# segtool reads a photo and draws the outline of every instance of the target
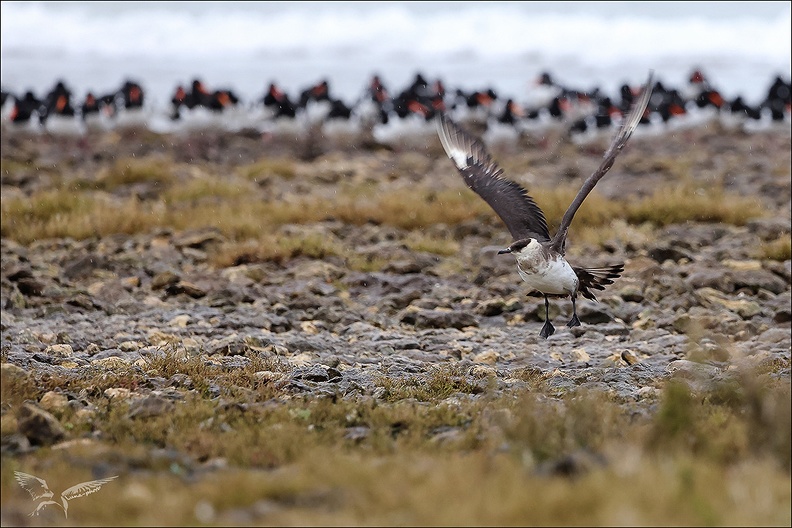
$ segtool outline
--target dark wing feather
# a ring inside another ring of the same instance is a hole
[[[605,154],[603,160],[597,170],[587,179],[564,215],[551,245],[551,249],[563,254],[565,241],[570,224],[575,214],[587,196],[602,177],[609,171],[618,155],[635,129],[644,113],[650,97],[652,89],[653,71],[650,70],[648,78],[638,99],[617,133]]]
[[[604,290],[606,285],[612,284],[621,274],[624,270],[624,264],[619,264],[602,268],[587,268],[573,267],[573,270],[576,274],[579,280],[578,290],[582,296],[593,301],[597,300],[592,290]]]
[[[546,219],[542,211],[535,202],[519,184],[501,177],[502,169],[492,160],[483,143],[469,134],[442,113],[437,119],[438,135],[447,154],[461,174],[467,185],[489,204],[506,225],[514,240],[534,238],[540,241],[550,241]]]

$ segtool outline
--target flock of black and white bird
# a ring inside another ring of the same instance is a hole
[[[176,87],[167,105],[153,105],[140,83],[127,79],[116,92],[101,94],[89,91],[79,103],[64,81],[59,81],[42,99],[31,91],[20,94],[2,90],[2,126],[4,132],[20,131],[58,135],[83,135],[89,132],[129,127],[144,127],[159,133],[173,133],[212,129],[232,131],[252,130],[268,135],[302,135],[317,130],[327,137],[363,135],[383,144],[415,141],[418,145],[435,133],[433,119],[439,112],[478,132],[486,144],[516,140],[525,135],[544,136],[550,131],[556,131],[579,143],[610,137],[620,124],[635,99],[637,88],[624,83],[617,94],[608,95],[598,88],[586,91],[573,89],[557,83],[549,72],[539,76],[521,100],[499,94],[491,88],[476,90],[448,89],[442,79],[428,80],[420,73],[403,90],[391,92],[376,73],[354,102],[348,102],[332,93],[329,82],[323,80],[292,95],[276,83],[271,83],[258,100],[243,101],[231,88],[211,89],[198,79]],[[727,128],[754,131],[771,128],[790,130],[790,82],[778,76],[771,80],[764,100],[752,106],[740,96],[727,101],[699,69],[692,71],[686,84],[677,88],[666,87],[660,80],[654,82],[652,96],[635,134],[666,132],[718,122]]]

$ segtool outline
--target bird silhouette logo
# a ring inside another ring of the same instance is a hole
[[[21,487],[28,491],[34,501],[40,501],[34,511],[29,514],[31,516],[38,515],[47,506],[52,504],[60,506],[63,509],[65,517],[68,518],[68,501],[94,493],[100,490],[102,486],[117,478],[117,476],[80,483],[70,487],[61,493],[61,503],[51,500],[54,494],[48,486],[45,480],[23,472],[15,471],[15,478]]]

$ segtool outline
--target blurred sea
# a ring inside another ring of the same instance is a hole
[[[272,80],[293,94],[323,79],[329,80],[332,94],[352,103],[377,72],[392,92],[405,87],[420,70],[429,80],[442,79],[448,88],[493,88],[500,93],[521,100],[538,74],[547,69],[562,83],[581,90],[597,86],[614,95],[622,83],[640,84],[651,67],[666,85],[682,85],[693,68],[700,67],[726,98],[742,95],[750,102],[759,102],[775,75],[790,78],[791,3],[787,2],[270,2],[31,2],[3,1],[0,19],[0,69],[3,89],[17,92],[31,89],[41,97],[61,78],[79,99],[89,90],[101,93],[116,90],[127,77],[142,83],[151,103],[166,104],[176,86],[200,77],[211,89],[232,88],[246,101],[261,97]]]

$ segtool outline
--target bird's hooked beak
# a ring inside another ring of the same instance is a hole
[[[510,253],[512,252],[511,248],[505,248],[498,251],[497,254],[505,254]]]

